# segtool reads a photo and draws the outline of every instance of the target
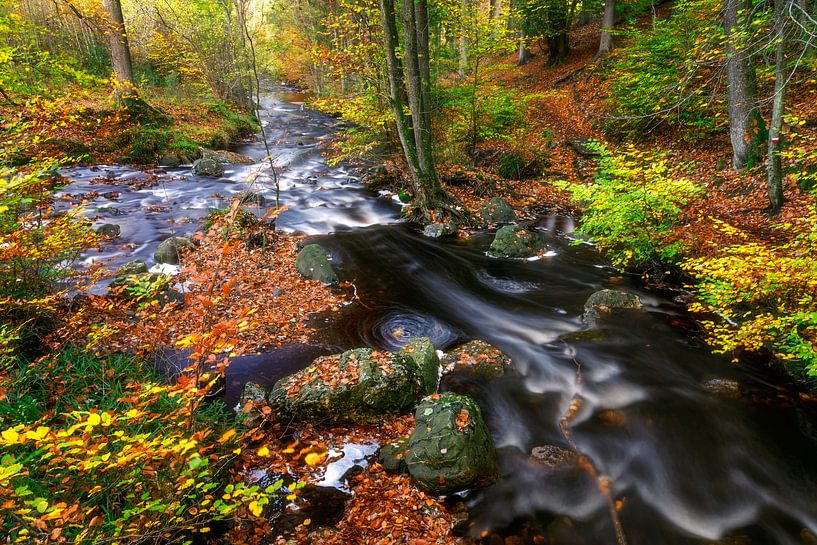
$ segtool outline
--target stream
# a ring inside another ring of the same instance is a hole
[[[531,463],[529,455],[533,447],[551,445],[569,448],[559,424],[576,393],[583,402],[571,425],[572,439],[603,476],[610,477],[624,531],[631,545],[698,544],[727,537],[735,544],[814,544],[817,531],[817,417],[784,378],[759,364],[736,367],[712,353],[691,332],[684,306],[673,301],[674,294],[647,291],[638,280],[622,276],[590,245],[573,243],[574,220],[569,217],[548,214],[526,225],[542,235],[549,251],[540,261],[502,261],[485,255],[493,234],[481,231],[466,239],[434,240],[423,237],[419,227],[399,221],[400,207],[392,197],[367,190],[350,166],[329,166],[321,155],[321,144],[333,136],[340,121],[304,107],[305,96],[286,87],[264,98],[262,118],[281,177],[281,203],[287,207],[276,222],[279,230],[304,233],[329,251],[342,280],[353,281],[363,304],[354,306],[320,332],[322,347],[287,347],[277,353],[246,358],[229,367],[227,398],[234,397],[248,379],[267,384],[309,362],[316,354],[363,346],[396,351],[411,336],[429,336],[441,350],[475,337],[490,342],[512,357],[516,372],[492,382],[465,385],[482,405],[499,452],[502,479],[495,485],[465,495],[476,531],[513,533],[530,522],[547,528],[550,544],[615,544],[615,533],[604,496],[586,472]],[[96,221],[119,224],[122,235],[85,260],[116,266],[137,258],[152,264],[152,254],[161,239],[193,233],[208,211],[249,188],[265,195],[268,208],[276,202],[262,143],[242,144],[235,149],[259,162],[250,166],[230,166],[222,179],[192,176],[189,166],[141,171],[122,166],[77,167],[62,172],[72,183],[62,190],[61,207],[85,201],[85,213]],[[580,320],[586,297],[604,287],[638,293],[647,308],[606,319],[599,330],[588,332]],[[713,377],[739,382],[740,395],[718,395],[703,387]]]

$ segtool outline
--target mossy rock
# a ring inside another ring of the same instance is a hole
[[[458,230],[458,226],[454,223],[448,222],[450,223],[433,223],[426,226],[423,231],[423,235],[429,238],[436,239],[442,238],[456,234]]]
[[[408,450],[407,444],[409,437],[401,437],[394,441],[386,444],[382,446],[379,452],[379,461],[387,471],[400,474],[408,474],[408,468],[405,460]]]
[[[326,423],[372,423],[382,421],[385,416],[402,414],[411,409],[422,394],[422,380],[417,371],[416,363],[406,355],[372,351],[371,349],[354,349],[341,354],[318,358],[307,368],[277,382],[270,396],[270,402],[278,415],[285,418]]]
[[[447,353],[443,358],[444,372],[462,374],[477,380],[492,380],[500,377],[513,368],[511,358],[495,347],[483,340],[472,340]]]
[[[411,360],[416,367],[416,371],[422,381],[424,394],[431,394],[436,392],[439,380],[440,362],[436,349],[431,339],[424,337],[419,338],[411,338],[401,352]]]
[[[175,265],[179,264],[181,260],[181,252],[192,249],[196,246],[190,238],[174,236],[162,241],[154,254],[154,259],[157,263],[161,263]]]
[[[334,283],[338,281],[338,277],[328,260],[327,256],[323,249],[317,244],[309,244],[302,249],[297,256],[295,265],[298,272],[305,278],[316,280],[329,284]]]
[[[505,226],[498,230],[494,240],[490,246],[489,253],[496,257],[523,259],[535,256],[544,248],[544,243],[536,232],[530,231],[514,225]]]
[[[193,174],[197,176],[201,176],[220,177],[224,175],[224,168],[218,161],[208,158],[197,159],[193,164],[192,169]]]
[[[96,226],[93,228],[95,233],[101,237],[111,239],[119,237],[121,233],[121,228],[118,224],[105,223]]]
[[[408,441],[405,461],[412,478],[421,488],[432,494],[443,495],[466,489],[489,485],[495,481],[498,475],[496,453],[492,439],[479,407],[470,397],[453,394],[425,398],[417,408],[415,414],[415,428]]]
[[[640,299],[637,295],[618,290],[605,289],[594,293],[588,298],[584,305],[583,321],[588,325],[595,325],[604,312],[620,309],[625,309],[638,310],[643,309],[643,305]]]
[[[494,197],[482,204],[477,212],[477,217],[483,225],[509,223],[513,223],[518,219],[515,210],[503,198]]]

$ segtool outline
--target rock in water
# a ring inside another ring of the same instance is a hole
[[[494,197],[481,205],[476,214],[483,224],[490,224],[513,223],[518,219],[513,208],[502,198]]]
[[[433,342],[427,337],[410,339],[401,353],[407,356],[416,366],[418,374],[422,381],[424,394],[431,394],[436,392],[439,379],[440,362]]]
[[[107,223],[105,223],[94,227],[95,233],[102,237],[107,238],[115,238],[119,237],[121,233],[121,229],[119,225]]]
[[[595,325],[603,312],[615,309],[628,309],[639,310],[643,308],[643,304],[637,295],[617,290],[605,289],[594,293],[588,298],[584,305],[583,321],[588,325]]]
[[[334,283],[338,281],[337,275],[329,262],[326,254],[322,248],[316,244],[311,244],[304,247],[299,253],[296,259],[296,268],[299,273],[306,278],[320,281],[326,283]]]
[[[478,380],[488,380],[498,378],[513,367],[511,359],[501,351],[485,341],[479,340],[472,340],[446,354],[443,358],[444,373],[456,372]]]
[[[140,260],[134,260],[122,266],[117,270],[116,274],[116,278],[123,278],[128,276],[133,275],[143,274],[148,272],[148,267],[146,263]]]
[[[415,411],[415,429],[409,438],[405,460],[410,474],[420,487],[431,493],[442,495],[465,489],[488,485],[496,480],[498,473],[495,450],[491,436],[477,403],[469,397],[452,394],[445,394],[437,398],[427,396]]]
[[[418,373],[416,363],[403,353],[376,352],[369,349],[355,349],[336,355],[318,358],[308,367],[276,383],[270,396],[271,404],[278,415],[297,420],[309,420],[325,423],[349,422],[356,423],[381,422],[385,416],[402,414],[410,410],[422,393],[422,380]]]
[[[154,255],[154,260],[158,263],[162,263],[176,265],[180,264],[180,258],[182,251],[191,249],[195,247],[194,243],[189,238],[173,236],[161,242]]]
[[[433,223],[426,226],[423,231],[423,235],[429,238],[436,239],[441,238],[455,234],[458,229],[457,225],[453,223]]]
[[[197,159],[193,164],[192,169],[193,174],[197,176],[205,176],[220,177],[224,175],[224,167],[217,161],[210,158]]]
[[[520,226],[511,225],[500,228],[495,237],[488,252],[495,257],[510,258],[527,258],[535,256],[544,248],[544,244],[537,233],[523,229]]]

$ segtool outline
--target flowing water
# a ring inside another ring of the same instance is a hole
[[[488,340],[513,358],[516,372],[491,383],[458,384],[476,396],[485,412],[499,452],[502,480],[493,486],[466,495],[475,531],[514,533],[530,523],[547,527],[549,543],[598,545],[617,542],[608,507],[596,480],[574,466],[552,468],[530,461],[531,448],[547,445],[569,447],[559,423],[576,396],[583,401],[569,428],[576,446],[611,483],[624,533],[632,545],[694,544],[729,537],[732,544],[814,544],[817,531],[817,427],[814,412],[779,376],[770,377],[763,366],[734,367],[712,354],[690,334],[684,309],[667,295],[648,292],[637,282],[620,276],[591,246],[572,244],[573,219],[548,215],[528,225],[542,235],[550,251],[541,261],[501,261],[485,255],[492,235],[480,232],[468,239],[437,241],[423,238],[418,227],[398,222],[399,206],[391,199],[366,190],[345,166],[328,167],[318,146],[336,130],[337,120],[303,108],[301,95],[281,91],[265,100],[264,121],[277,165],[283,168],[281,201],[288,209],[278,221],[279,228],[308,234],[329,251],[343,279],[354,283],[363,303],[321,331],[324,347],[285,348],[282,352],[246,358],[230,367],[228,398],[249,378],[267,383],[307,362],[318,353],[363,345],[394,351],[412,336],[430,336],[441,350],[473,337]],[[87,212],[122,226],[122,237],[93,258],[120,263],[138,256],[148,261],[158,241],[170,235],[191,233],[210,207],[222,205],[225,197],[248,189],[248,175],[272,205],[275,195],[263,163],[229,170],[224,179],[196,178],[185,168],[140,172],[124,167],[69,170],[64,174],[75,181],[64,194],[88,199]],[[582,304],[592,292],[607,287],[635,292],[645,301],[646,312],[630,312],[606,319],[597,330],[588,331],[581,322]],[[701,384],[715,376],[739,382],[741,395],[714,395]],[[266,153],[256,142],[237,149],[260,161]]]

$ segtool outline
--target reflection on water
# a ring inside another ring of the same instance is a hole
[[[608,509],[594,479],[574,467],[552,468],[530,462],[528,455],[537,445],[567,446],[559,422],[577,393],[583,402],[571,425],[574,441],[604,476],[611,477],[625,532],[632,545],[694,544],[736,533],[748,545],[810,543],[806,530],[817,533],[817,444],[813,412],[786,391],[772,386],[782,380],[761,369],[730,367],[692,339],[683,327],[683,309],[630,281],[610,281],[617,273],[588,245],[571,244],[572,219],[549,215],[530,225],[542,235],[553,255],[532,263],[487,258],[488,232],[463,240],[434,241],[422,237],[415,226],[395,223],[399,207],[361,187],[345,167],[328,167],[316,145],[331,135],[338,122],[280,97],[265,100],[265,123],[282,176],[283,201],[289,208],[278,221],[281,228],[317,235],[314,239],[330,251],[343,276],[354,282],[361,301],[345,318],[320,332],[324,343],[333,350],[363,345],[394,350],[415,334],[430,336],[441,349],[470,338],[487,339],[512,357],[517,372],[494,382],[473,384],[499,448],[503,479],[493,487],[468,494],[476,531],[505,529],[511,533],[527,521],[551,528],[549,542],[595,545],[615,542]],[[260,169],[260,188],[269,203],[275,202],[261,165],[231,169],[222,180],[192,177],[188,169],[165,169],[152,175],[121,167],[67,170],[66,174],[76,181],[63,194],[100,193],[88,203],[88,213],[122,226],[123,237],[92,258],[111,257],[121,261],[150,255],[161,238],[193,231],[208,208],[247,188],[246,177]],[[241,382],[252,378],[268,382],[307,363],[321,347],[246,358],[230,369],[227,394],[235,396]],[[637,292],[646,303],[646,312],[631,312],[606,320],[598,333],[584,333],[580,317],[584,301],[593,291],[606,287]],[[740,381],[743,395],[737,399],[710,394],[700,384],[714,375]],[[237,150],[261,161],[264,150],[257,142]],[[567,525],[556,518],[562,514],[574,521]],[[100,196],[115,189],[119,195]]]

